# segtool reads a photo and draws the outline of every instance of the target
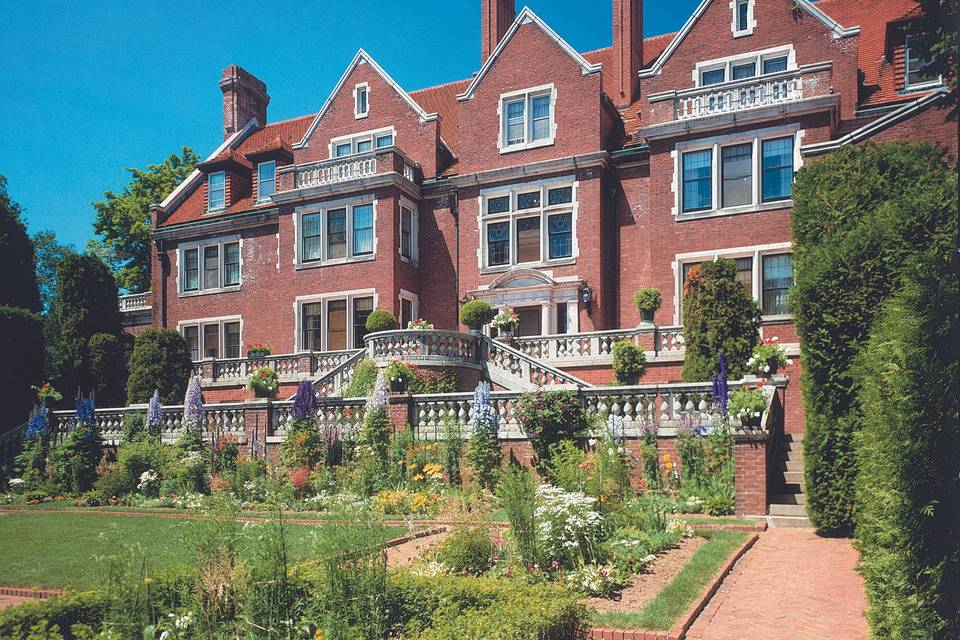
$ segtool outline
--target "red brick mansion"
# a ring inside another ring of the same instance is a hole
[[[941,79],[924,74],[925,43],[905,28],[919,7],[912,0],[704,0],[677,33],[644,36],[641,0],[612,0],[613,46],[579,53],[529,8],[516,12],[513,0],[482,0],[480,69],[462,81],[407,92],[363,49],[356,54],[322,105],[306,104],[303,117],[270,123],[267,85],[237,65],[226,67],[219,83],[223,96],[223,142],[153,213],[153,292],[122,299],[131,331],[146,325],[176,328],[186,337],[211,401],[243,398],[247,347],[257,342],[272,345],[273,363],[287,383],[335,369],[365,344],[365,319],[375,307],[393,311],[403,328],[416,318],[456,331],[460,304],[473,298],[516,310],[521,319],[515,348],[530,361],[510,366],[546,366],[592,384],[610,381],[610,345],[631,338],[647,350],[650,369],[644,382],[677,381],[682,358],[680,290],[691,266],[718,256],[736,259],[739,279],[763,307],[763,334],[797,346],[786,293],[792,282],[790,218],[793,173],[832,149],[868,140],[928,139],[957,158],[957,123],[947,121]],[[652,323],[641,323],[631,295],[640,287],[658,288],[664,300]],[[787,407],[788,430],[802,430],[798,401]]]

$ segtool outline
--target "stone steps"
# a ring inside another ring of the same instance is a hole
[[[772,494],[770,497],[770,504],[779,504],[790,505],[805,504],[805,496],[801,491],[796,493],[786,493]]]
[[[813,526],[807,517],[791,516],[781,516],[769,515],[766,519],[769,527],[792,528],[808,528]]]
[[[806,513],[804,505],[800,504],[787,504],[771,503],[768,507],[770,517],[771,516],[789,516],[806,518]]]
[[[811,523],[806,515],[804,490],[805,486],[803,448],[801,438],[794,439],[791,434],[786,434],[783,440],[777,467],[778,476],[774,476],[774,492],[769,497],[767,524],[772,527],[810,527]]]

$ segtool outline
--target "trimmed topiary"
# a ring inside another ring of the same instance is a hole
[[[398,324],[396,318],[393,313],[385,309],[376,309],[371,312],[367,318],[365,325],[366,330],[371,333],[382,331],[388,331],[398,329]]]
[[[612,368],[618,384],[631,385],[637,384],[640,378],[645,374],[646,368],[645,354],[643,350],[631,342],[625,341],[619,341],[612,346]]]
[[[654,313],[659,309],[662,303],[662,299],[661,290],[654,288],[641,288],[634,292],[633,300],[635,305],[641,316],[641,321],[652,322],[654,317]]]
[[[745,287],[735,279],[737,265],[733,260],[720,259],[698,265],[691,269],[684,285],[683,318],[685,348],[683,380],[687,382],[709,381],[718,368],[721,353],[725,356],[730,377],[739,378],[746,372],[746,365],[758,340],[760,321],[760,308]]]
[[[460,319],[461,323],[467,326],[472,330],[479,330],[482,326],[491,322],[496,315],[496,311],[486,302],[481,300],[473,300],[464,304],[460,310]]]
[[[934,146],[922,142],[848,146],[802,168],[797,174],[791,223],[793,239],[795,281],[790,300],[800,338],[805,422],[804,453],[806,480],[807,511],[814,525],[823,531],[848,532],[854,522],[854,483],[856,468],[853,453],[853,438],[863,418],[858,402],[859,380],[851,370],[886,299],[898,289],[903,268],[913,257],[937,247],[936,255],[950,255],[957,235],[957,175]]]

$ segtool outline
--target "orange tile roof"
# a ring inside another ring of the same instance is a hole
[[[411,92],[410,96],[428,113],[438,113],[440,117],[440,134],[451,150],[455,155],[459,148],[459,110],[456,96],[462,93],[470,83],[472,79],[465,79],[429,87]]]

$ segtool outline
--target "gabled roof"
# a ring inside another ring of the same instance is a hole
[[[440,118],[440,137],[454,155],[459,151],[459,110],[457,102],[457,95],[463,91],[470,83],[470,78],[429,87],[410,92],[410,96],[414,98],[426,110],[439,114]]]
[[[323,116],[329,108],[337,94],[342,90],[348,78],[357,66],[363,63],[369,64],[382,79],[395,90],[423,121],[429,121],[438,119],[437,113],[429,114],[405,91],[397,83],[365,50],[361,48],[347,67],[327,99],[308,128],[302,139],[292,147],[296,149],[306,147],[308,138],[313,134]]]
[[[524,7],[519,13],[497,46],[484,63],[463,94],[457,96],[457,100],[462,101],[470,99],[479,84],[490,70],[498,56],[502,53],[509,42],[516,33],[521,25],[532,23],[537,25],[540,29],[575,61],[580,65],[584,75],[601,71],[601,64],[592,64],[563,39],[528,7]]]
[[[663,66],[714,0],[702,0],[700,4],[656,61],[652,66],[639,72],[640,77],[651,77],[659,74]],[[807,0],[793,0],[794,5],[806,11],[822,23],[833,33],[834,38],[841,38],[856,35],[861,31],[858,26],[844,27],[825,13],[818,7]]]

